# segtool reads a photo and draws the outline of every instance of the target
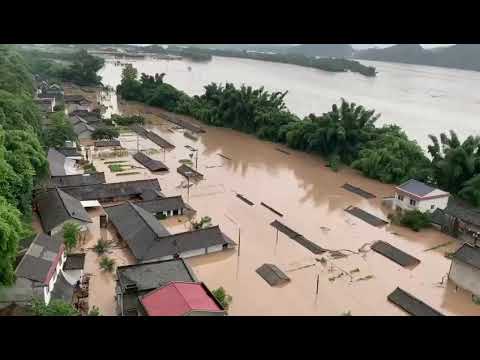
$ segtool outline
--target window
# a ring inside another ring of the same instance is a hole
[[[404,196],[399,194],[398,193],[398,198],[401,202],[402,201],[404,200]]]
[[[435,205],[431,205],[431,206],[432,211],[435,207]]]
[[[415,206],[416,204],[416,200],[410,199],[410,204],[411,206]]]

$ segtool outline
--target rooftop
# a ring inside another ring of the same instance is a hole
[[[65,165],[65,161],[66,157],[61,153],[55,149],[51,148],[48,151],[47,159],[48,159],[50,175],[53,176],[59,176],[66,175]]]
[[[155,159],[153,159],[141,152],[137,152],[137,153],[133,155],[133,158],[141,164],[146,167],[151,171],[168,171],[168,167],[160,161]]]
[[[80,253],[78,254],[71,254],[67,255],[67,257],[63,267],[64,270],[82,270],[84,269],[85,259],[85,255],[84,253]]]
[[[414,195],[421,198],[434,196],[436,197],[447,196],[450,194],[448,193],[430,186],[422,182],[418,181],[414,179],[411,179],[406,182],[396,187],[397,189]]]
[[[122,182],[102,184],[95,184],[80,186],[63,187],[62,190],[81,201],[88,200],[107,200],[118,197],[140,196],[145,191],[149,189],[161,191],[161,188],[158,179],[149,179],[145,180],[141,180]]]
[[[141,297],[141,303],[148,316],[179,316],[191,314],[193,312],[211,312],[224,314],[224,311],[214,297],[203,283],[172,282],[161,288],[155,290]]]
[[[159,198],[145,201],[137,202],[136,205],[149,212],[155,214],[163,211],[167,211],[179,209],[185,209],[185,204],[181,195],[178,196]]]
[[[94,144],[95,147],[112,147],[121,146],[121,144],[119,140],[98,140],[100,141],[95,141]]]
[[[456,217],[467,223],[480,227],[480,209],[474,207],[470,205],[465,202],[453,197],[450,197],[447,206],[443,211],[445,214]]]
[[[80,201],[74,198],[58,188],[51,189],[38,195],[35,200],[42,225],[44,231],[48,233],[57,226],[68,220],[74,219],[86,222],[92,222],[88,214],[80,202]]]
[[[49,187],[56,187],[63,188],[61,187],[80,186],[91,185],[105,183],[106,181],[104,172],[97,172],[90,174],[81,174],[73,175],[57,176],[51,177]]]
[[[473,246],[466,243],[461,247],[453,254],[452,259],[457,260],[476,268],[480,270],[480,248]]]
[[[24,256],[18,265],[16,271],[17,278],[25,278],[40,283],[44,284],[47,280],[51,267],[56,264],[55,261],[59,253],[63,251],[63,236],[59,235],[49,236],[45,234],[38,234],[35,238]]]

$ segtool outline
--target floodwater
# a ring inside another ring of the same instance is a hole
[[[184,60],[163,60],[151,59],[128,61],[138,69],[139,74],[143,72],[149,74],[166,73],[165,81],[192,95],[203,94],[204,86],[212,82],[222,83],[231,82],[238,86],[243,83],[255,87],[263,86],[270,91],[289,91],[285,99],[289,109],[301,117],[312,113],[321,114],[330,110],[333,103],[339,103],[341,98],[363,105],[382,114],[377,124],[396,123],[405,130],[407,134],[425,148],[430,142],[428,134],[438,135],[453,128],[461,138],[479,133],[478,115],[480,111],[480,72],[414,65],[365,61],[359,62],[377,67],[378,75],[373,79],[354,73],[335,73],[292,65],[243,59],[214,57],[211,62],[201,63]],[[105,84],[115,87],[120,83],[122,67],[113,65],[113,59],[107,59],[105,67],[99,72]]]
[[[126,114],[144,113],[150,125],[146,126],[177,146],[174,150],[164,152],[151,142],[132,133],[123,133],[120,138],[123,147],[129,150],[128,156],[113,158],[97,154],[94,163],[98,171],[105,171],[108,183],[157,177],[165,195],[181,195],[198,212],[197,217],[210,216],[230,238],[237,242],[237,249],[187,259],[200,279],[212,290],[222,285],[233,298],[229,313],[233,315],[338,315],[350,311],[352,315],[406,315],[401,309],[388,302],[387,295],[399,286],[446,315],[480,315],[480,307],[472,302],[470,294],[456,289],[446,278],[451,262],[444,257],[445,252],[455,250],[458,246],[451,238],[433,229],[416,233],[407,229],[389,225],[383,228],[376,228],[346,213],[343,209],[352,204],[385,219],[387,210],[381,205],[381,199],[393,194],[393,187],[366,178],[346,167],[336,173],[325,166],[325,162],[318,157],[288,149],[289,155],[277,151],[278,145],[261,141],[251,136],[227,129],[204,127],[208,131],[196,141],[188,138],[172,124],[154,115],[155,110],[138,104],[122,104],[119,109]],[[329,253],[316,256],[281,233],[276,238],[276,231],[268,224],[278,219],[320,246],[332,250],[350,250],[347,257],[336,259]],[[406,269],[369,249],[368,245],[377,240],[384,240],[421,260],[420,264],[412,269]],[[100,292],[90,302],[110,314],[113,308],[113,279],[110,274],[100,274],[94,278],[93,287]],[[151,152],[150,156],[164,162],[171,169],[167,174],[153,175],[130,157],[138,149]],[[254,271],[265,263],[275,264],[291,278],[290,282],[280,287],[272,287]],[[205,178],[187,190],[184,179],[175,171],[182,159],[191,159]],[[107,161],[122,161],[136,168],[127,170],[136,174],[122,176],[109,171]],[[366,200],[341,188],[345,181],[377,195],[376,199]],[[182,217],[161,221],[172,233],[188,230],[188,221]],[[87,265],[98,273],[98,259],[93,252],[87,259]],[[281,218],[259,204],[262,201],[285,215]],[[253,202],[255,206],[249,206],[235,196],[238,192]],[[120,253],[117,257],[121,263],[128,263],[126,254]],[[198,150],[198,161],[188,148],[186,144]],[[450,244],[431,250],[427,250],[446,243]],[[225,160],[219,153],[232,159]]]

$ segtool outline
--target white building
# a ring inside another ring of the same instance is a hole
[[[480,297],[480,248],[469,244],[465,244],[455,252],[452,257],[452,261],[449,273],[449,279],[459,287],[470,292],[475,296]]]
[[[432,212],[438,209],[442,210],[446,208],[450,194],[447,192],[434,188],[419,181],[411,179],[395,188],[396,190],[393,202],[393,209],[412,210],[418,210],[425,213],[427,211]]]

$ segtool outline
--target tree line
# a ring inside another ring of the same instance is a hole
[[[231,128],[254,135],[262,139],[284,144],[294,149],[318,154],[328,159],[328,163],[335,170],[341,163],[350,166],[362,172],[365,176],[385,182],[398,184],[412,178],[428,183],[459,196],[476,206],[480,206],[480,136],[470,136],[461,143],[454,131],[440,135],[440,142],[434,135],[430,136],[433,144],[427,150],[433,159],[429,159],[423,149],[397,125],[385,125],[379,128],[375,124],[380,115],[362,106],[342,99],[340,105],[333,104],[331,110],[319,116],[312,114],[301,119],[287,109],[284,99],[287,92],[268,92],[262,87],[257,89],[247,86],[236,87],[229,82],[224,85],[213,83],[206,86],[203,95],[191,97],[164,81],[165,74],[148,75],[143,73],[139,76],[137,70],[130,64],[123,69],[121,83],[117,88],[117,93],[126,100],[135,100],[181,114],[188,115],[210,125]]]

